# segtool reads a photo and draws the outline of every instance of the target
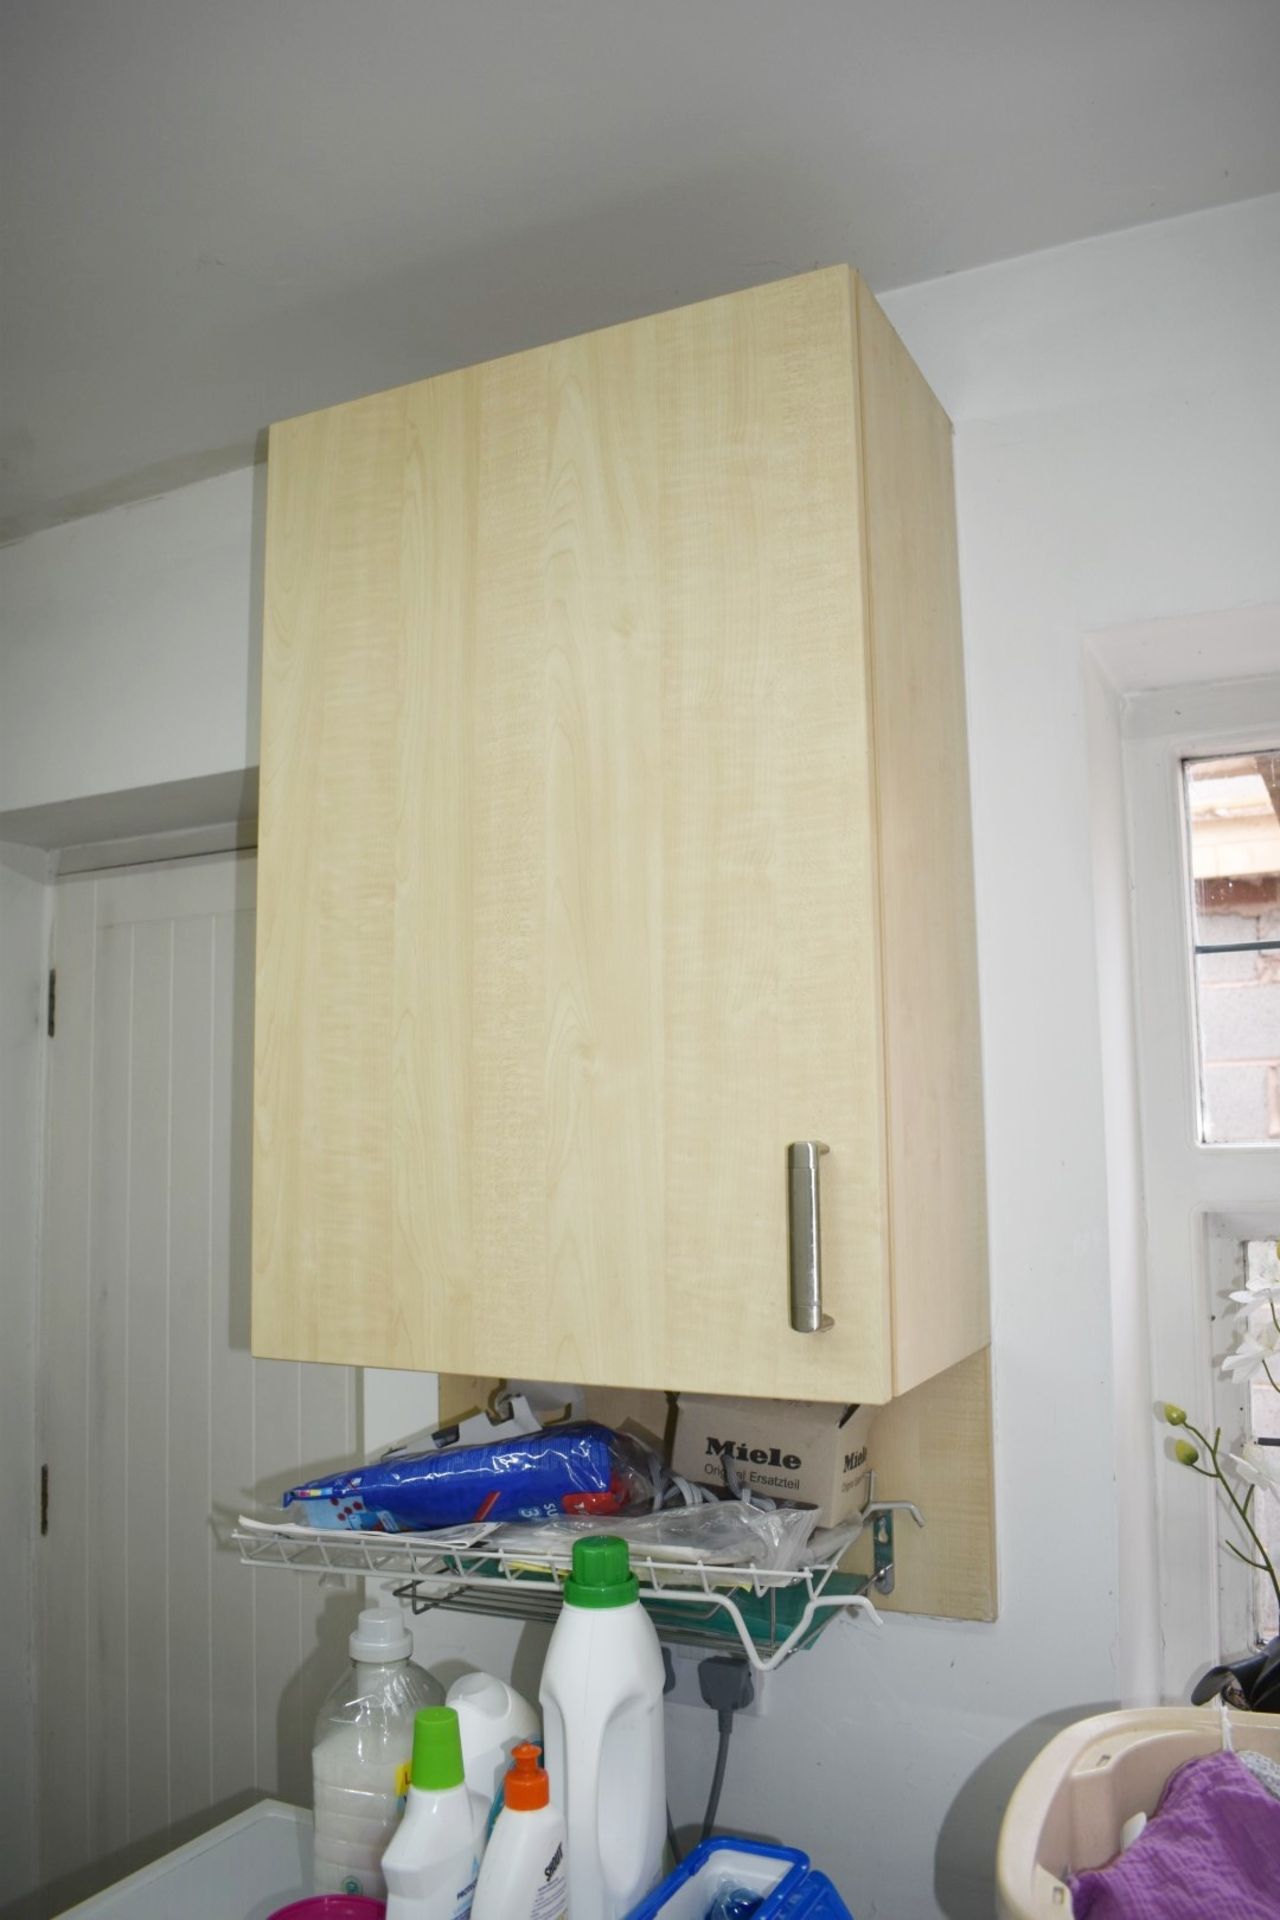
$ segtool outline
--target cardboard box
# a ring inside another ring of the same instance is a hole
[[[868,1440],[875,1407],[760,1399],[738,1399],[681,1394],[672,1458],[673,1469],[690,1480],[720,1488],[726,1484],[725,1460],[730,1460],[740,1483],[777,1500],[818,1507],[822,1525],[834,1526],[854,1516],[865,1503],[869,1459]]]

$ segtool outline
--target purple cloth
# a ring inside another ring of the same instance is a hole
[[[1188,1761],[1169,1777],[1155,1815],[1131,1848],[1106,1867],[1082,1872],[1070,1880],[1075,1920],[1280,1920],[1280,1804],[1230,1751]]]

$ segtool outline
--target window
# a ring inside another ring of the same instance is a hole
[[[1203,1480],[1169,1462],[1170,1435],[1150,1422],[1150,1400],[1174,1399],[1207,1433],[1219,1426],[1227,1450],[1280,1434],[1280,1401],[1221,1371],[1239,1333],[1230,1294],[1271,1266],[1280,1229],[1280,1116],[1274,1110],[1280,1055],[1280,820],[1272,794],[1280,791],[1280,675],[1140,690],[1121,696],[1119,719],[1128,823],[1135,1062],[1138,1083],[1140,1252],[1146,1268],[1145,1339],[1130,1338],[1117,1391],[1137,1404],[1145,1386],[1155,1518],[1154,1575],[1132,1629],[1144,1648],[1156,1637],[1160,1688],[1166,1698],[1184,1700],[1196,1675],[1215,1659],[1244,1649],[1273,1627],[1274,1596],[1225,1546],[1236,1538],[1229,1515]],[[1253,1502],[1271,1530],[1267,1550],[1274,1551],[1278,1503],[1258,1495]],[[1134,1558],[1125,1577],[1140,1584],[1149,1577]]]
[[[1199,1125],[1201,1141],[1214,1144],[1252,1144],[1280,1140],[1280,747],[1254,753],[1186,761],[1184,769],[1193,912],[1199,1069]]]

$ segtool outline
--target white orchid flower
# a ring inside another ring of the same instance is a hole
[[[1258,1307],[1269,1306],[1274,1310],[1280,1301],[1280,1283],[1254,1278],[1249,1281],[1245,1288],[1233,1291],[1227,1297],[1240,1308],[1240,1317],[1247,1320]]]
[[[1238,1386],[1268,1372],[1280,1379],[1280,1329],[1273,1325],[1264,1323],[1256,1333],[1246,1333],[1237,1346],[1222,1362],[1222,1371]]]
[[[1240,1455],[1232,1454],[1230,1458],[1240,1477],[1251,1484],[1280,1497],[1280,1447],[1265,1446],[1255,1441],[1245,1444]]]

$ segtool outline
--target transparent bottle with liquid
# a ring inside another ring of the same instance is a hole
[[[381,1858],[399,1823],[407,1792],[416,1713],[422,1708],[443,1704],[442,1688],[412,1660],[413,1639],[399,1609],[363,1610],[348,1643],[352,1665],[333,1688],[317,1718],[313,1748],[314,1844],[314,1884],[317,1892],[344,1892],[379,1899],[386,1897]]]

